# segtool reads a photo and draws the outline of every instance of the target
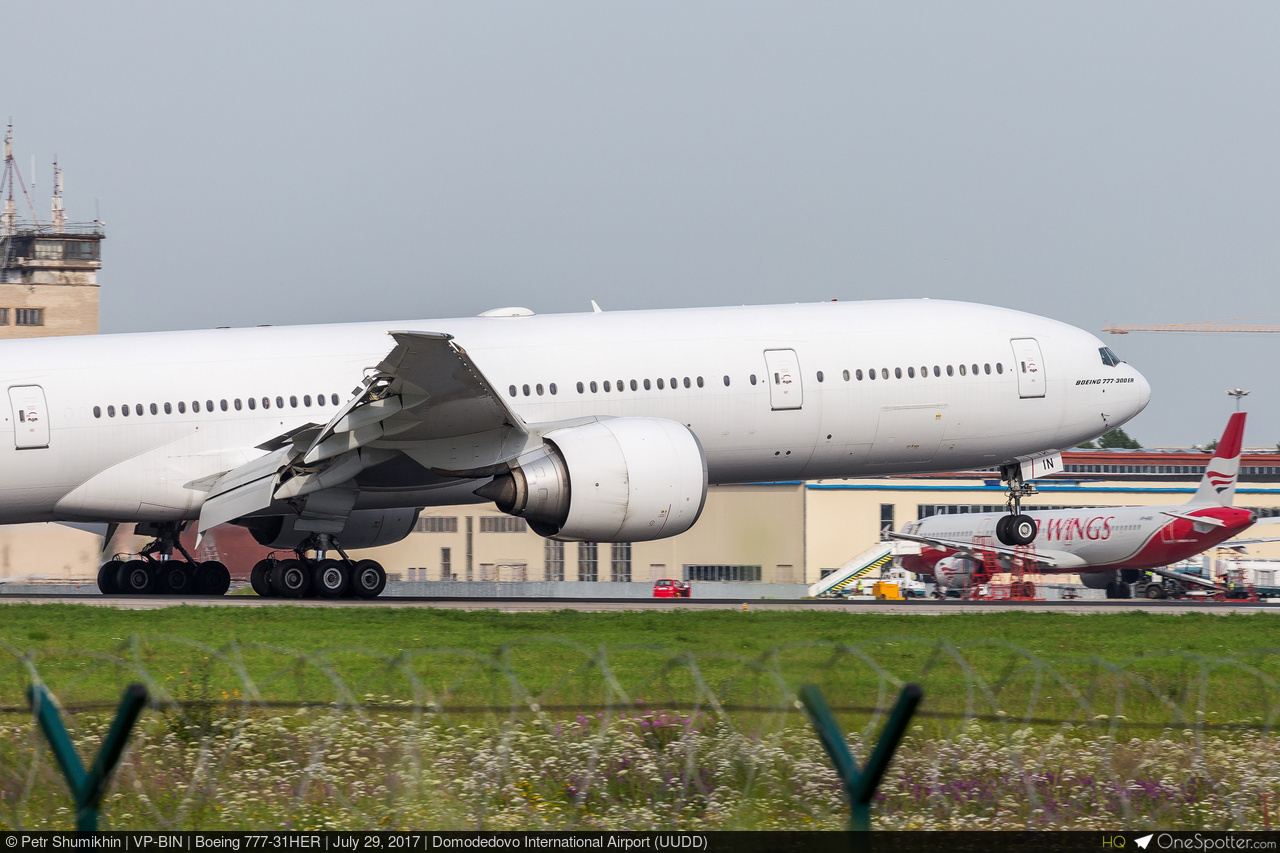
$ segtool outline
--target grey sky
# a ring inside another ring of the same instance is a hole
[[[102,290],[104,331],[466,315],[512,303],[544,312],[584,309],[593,297],[607,309],[920,296],[1009,304],[1097,331],[1107,322],[1181,322],[1276,313],[1280,275],[1280,5],[1272,3],[507,3],[116,3],[9,5],[1,108],[14,118],[22,170],[36,155],[39,210],[46,217],[51,156],[61,157],[71,219],[91,219],[98,196],[107,225]],[[1146,445],[1199,443],[1217,437],[1232,406],[1226,388],[1252,388],[1247,445],[1280,442],[1279,336],[1135,335],[1107,340],[1153,381],[1153,404],[1129,428]]]

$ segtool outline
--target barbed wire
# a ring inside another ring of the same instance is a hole
[[[858,644],[803,642],[782,644],[756,657],[638,645],[592,648],[557,637],[532,636],[485,654],[457,648],[407,649],[391,654],[355,647],[302,651],[261,643],[206,644],[184,638],[128,637],[111,653],[74,649],[36,652],[0,645],[0,829],[70,825],[70,801],[24,702],[26,686],[42,682],[58,697],[82,754],[94,751],[124,683],[141,681],[153,697],[106,802],[105,824],[112,828],[360,828],[521,829],[840,828],[847,814],[837,780],[795,699],[800,684],[818,683],[833,706],[860,761],[904,682],[923,684],[925,702],[882,787],[875,818],[880,826],[928,828],[1269,828],[1280,779],[1276,726],[1280,705],[1280,650],[1213,656],[1173,650],[1144,652],[1116,662],[1090,656],[1050,660],[1006,642],[891,637]]]

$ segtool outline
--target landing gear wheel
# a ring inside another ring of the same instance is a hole
[[[265,559],[255,564],[250,575],[250,583],[252,588],[257,595],[263,597],[271,597],[272,593],[270,585],[270,574],[275,564],[275,560]]]
[[[1113,581],[1108,584],[1106,588],[1106,597],[1109,599],[1128,599],[1132,597],[1132,592],[1131,588],[1128,584],[1118,581]]]
[[[161,564],[159,572],[160,588],[164,593],[177,595],[189,594],[194,586],[194,573],[189,565],[182,561],[170,560]]]
[[[195,591],[201,594],[218,596],[225,595],[229,588],[231,579],[229,571],[225,565],[218,561],[208,561],[199,564],[196,571],[196,580]]]
[[[1166,598],[1166,592],[1162,584],[1155,583],[1149,583],[1145,589],[1145,598],[1152,600],[1157,600]]]
[[[1015,544],[1010,535],[1010,525],[1013,519],[1013,515],[1004,515],[997,521],[996,528],[996,536],[999,542],[1010,547]]]
[[[97,585],[100,591],[104,595],[114,595],[119,594],[120,590],[116,582],[116,578],[119,568],[119,563],[113,560],[105,563],[101,566],[97,576]]]
[[[319,596],[325,598],[339,598],[346,594],[349,588],[351,580],[351,570],[345,562],[332,559],[327,559],[319,562],[312,571],[312,589]]]
[[[131,560],[119,564],[115,581],[119,591],[129,594],[149,594],[155,591],[157,584],[157,574],[150,563],[144,560]]]
[[[1031,544],[1035,540],[1038,530],[1036,522],[1030,517],[1024,514],[1011,516],[1007,528],[1009,537],[1015,546],[1023,546]]]
[[[384,590],[386,583],[386,573],[380,564],[371,560],[362,560],[356,563],[352,575],[351,591],[360,598],[371,599],[376,597]]]
[[[311,589],[311,572],[300,560],[288,559],[277,563],[270,576],[271,590],[281,597],[292,598],[303,598]]]

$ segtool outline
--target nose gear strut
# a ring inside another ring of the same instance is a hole
[[[1035,520],[1021,512],[1021,499],[1038,494],[1034,484],[1025,482],[1022,477],[1021,465],[1015,464],[1001,466],[1000,474],[1002,482],[1007,483],[1006,504],[1008,514],[999,519],[996,526],[996,535],[1000,542],[1008,546],[1023,546],[1031,544],[1039,531]]]

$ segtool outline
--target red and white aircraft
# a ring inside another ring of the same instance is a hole
[[[1137,580],[1140,572],[1186,560],[1241,533],[1257,521],[1253,511],[1233,507],[1246,414],[1233,413],[1195,494],[1186,504],[1169,506],[1077,508],[1027,512],[1038,527],[1034,550],[1022,553],[1039,563],[1044,573],[1079,573],[1084,585],[1106,590],[1108,598],[1128,598],[1128,583]],[[996,526],[1005,515],[999,512],[931,516],[905,526],[894,538],[923,543],[921,554],[903,556],[903,566],[910,572],[933,575],[948,585],[964,585],[983,563],[984,556],[994,555],[1006,569],[1019,550],[998,545]]]

